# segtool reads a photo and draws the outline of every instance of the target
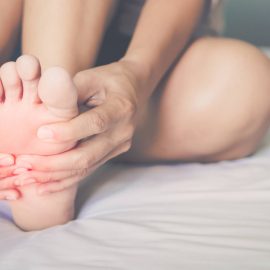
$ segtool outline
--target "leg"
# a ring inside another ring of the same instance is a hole
[[[22,0],[0,0],[0,65],[9,59],[12,55],[16,45],[19,35],[19,26],[21,21],[22,9]]]
[[[78,114],[77,101],[77,93],[71,78],[68,73],[60,68],[53,68],[49,69],[40,77],[40,67],[38,62],[34,57],[28,56],[22,56],[16,62],[9,62],[4,64],[0,70],[0,100],[0,152],[16,155],[25,154],[50,155],[56,154],[68,150],[74,146],[76,142],[60,144],[53,144],[42,142],[36,136],[38,127],[47,123],[49,123],[69,120]],[[27,180],[32,184],[21,188],[18,182],[18,188],[23,196],[17,201],[10,202],[11,207],[16,224],[21,228],[25,230],[34,230],[43,229],[54,225],[66,223],[73,217],[74,199],[76,193],[77,187],[75,186],[64,191],[39,197],[36,193],[36,184],[30,179]],[[27,179],[27,169],[35,169],[17,162],[13,172],[14,175],[21,174]]]
[[[25,0],[24,13],[23,28],[22,49],[23,53],[34,55],[41,61],[41,65],[43,69],[53,66],[60,66],[64,68],[72,74],[87,68],[94,64],[96,55],[101,41],[103,33],[109,21],[116,3],[116,0],[108,0],[104,1],[96,0],[80,0],[82,1],[72,0],[67,1],[65,0],[38,0],[34,1],[30,0]]]
[[[269,126],[270,102],[270,62],[261,52],[254,47],[246,43],[234,40],[213,38],[203,38],[193,43],[160,86],[160,88],[153,98],[152,103],[147,110],[146,116],[142,117],[134,139],[134,144],[129,153],[124,156],[125,160],[136,161],[170,161],[174,160],[189,161],[215,161],[227,159],[235,159],[246,156],[254,152]]]
[[[91,1],[85,0],[80,1],[74,0],[67,1],[63,0],[38,0],[34,1],[30,0],[25,0],[24,11],[22,52],[37,56],[40,60],[43,69],[53,66],[60,66],[66,69],[71,75],[82,69],[87,68],[94,63],[103,32],[109,21],[109,15],[112,15],[112,7],[116,4],[115,0],[100,1],[98,0]],[[76,186],[62,192],[41,197],[36,195],[35,183],[31,186],[21,188],[22,198],[17,201],[11,202],[12,210],[16,224],[24,230],[31,230],[40,229],[59,224],[63,224],[73,217],[73,209],[74,199],[77,188]],[[77,113],[77,108],[73,106],[75,101],[74,96],[68,97],[65,92],[71,86],[69,78],[66,76],[62,77],[63,73],[56,69],[56,72],[44,73],[39,84],[39,91],[38,96],[45,104],[51,114],[61,118],[69,119]],[[31,150],[32,153],[49,154],[53,152],[60,152],[65,150],[60,146],[57,150],[53,144],[51,149],[49,145],[43,147],[36,138],[33,125],[34,121],[33,118],[37,118],[38,113],[32,111],[32,113],[26,112],[31,120],[29,125],[24,128],[28,133],[16,144],[27,146],[28,143],[23,144],[22,142],[26,137],[32,146],[27,149],[6,149],[10,151],[15,150],[25,154]],[[38,79],[40,79],[36,77],[29,80],[28,69],[25,65],[32,68],[31,64],[21,61],[21,68],[19,63],[17,63],[19,74],[21,78],[28,77],[23,82],[29,89],[23,89],[23,96],[30,95],[27,99],[33,101],[36,97],[30,94],[32,90],[36,94]],[[65,115],[67,106],[75,109],[70,111],[69,115]],[[48,111],[40,117],[48,120]],[[41,125],[40,119],[36,119],[36,124]],[[71,145],[63,145],[67,150]],[[33,106],[29,105],[28,108],[33,111]],[[13,109],[19,108],[16,105]],[[66,103],[71,100],[71,104]],[[15,146],[10,144],[11,148]],[[50,16],[48,20],[48,13]]]

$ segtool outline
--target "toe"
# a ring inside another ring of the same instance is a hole
[[[43,73],[39,82],[38,91],[39,96],[42,101],[47,108],[51,112],[56,116],[66,119],[70,119],[74,117],[78,114],[77,97],[77,91],[69,74],[63,69],[59,67],[56,67],[48,69]]]
[[[22,86],[21,81],[16,69],[16,65],[15,62],[8,62],[1,66],[0,71],[0,75],[3,87],[5,99],[5,102],[16,102],[20,100],[21,99],[22,91]]]
[[[22,55],[24,56],[19,57],[16,62],[16,67],[19,75],[22,81],[23,89],[23,100],[26,100],[31,102],[38,103],[40,102],[38,95],[37,89],[40,76],[40,70],[41,70],[39,62],[34,56],[26,55]]]
[[[4,91],[1,79],[0,82],[0,102],[3,102],[4,100]]]

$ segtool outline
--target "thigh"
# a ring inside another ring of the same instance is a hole
[[[22,12],[22,6],[23,0],[0,0],[0,65],[4,63],[5,61],[9,60],[12,55],[18,41],[19,33],[19,29],[21,20]]]
[[[244,42],[229,39],[217,38],[201,38],[192,44],[171,70],[159,86],[149,105],[142,114],[134,139],[134,144],[130,151],[123,157],[127,160],[138,161],[164,161],[178,160],[187,161],[191,160],[202,161],[210,161],[239,158],[250,154],[255,151],[269,125],[270,101],[270,66],[269,61],[258,49]]]

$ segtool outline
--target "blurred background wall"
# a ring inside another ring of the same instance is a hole
[[[225,17],[226,19],[225,36],[233,37],[242,39],[253,43],[260,46],[270,46],[270,0],[224,0],[225,4]]]

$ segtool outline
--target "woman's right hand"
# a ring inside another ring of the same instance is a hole
[[[17,178],[17,176],[16,175],[12,176],[12,172],[14,171],[15,165],[15,159],[12,155],[8,154],[1,154],[0,152],[0,200],[14,200],[18,198],[19,198],[20,194],[19,192],[14,185],[15,178]]]

